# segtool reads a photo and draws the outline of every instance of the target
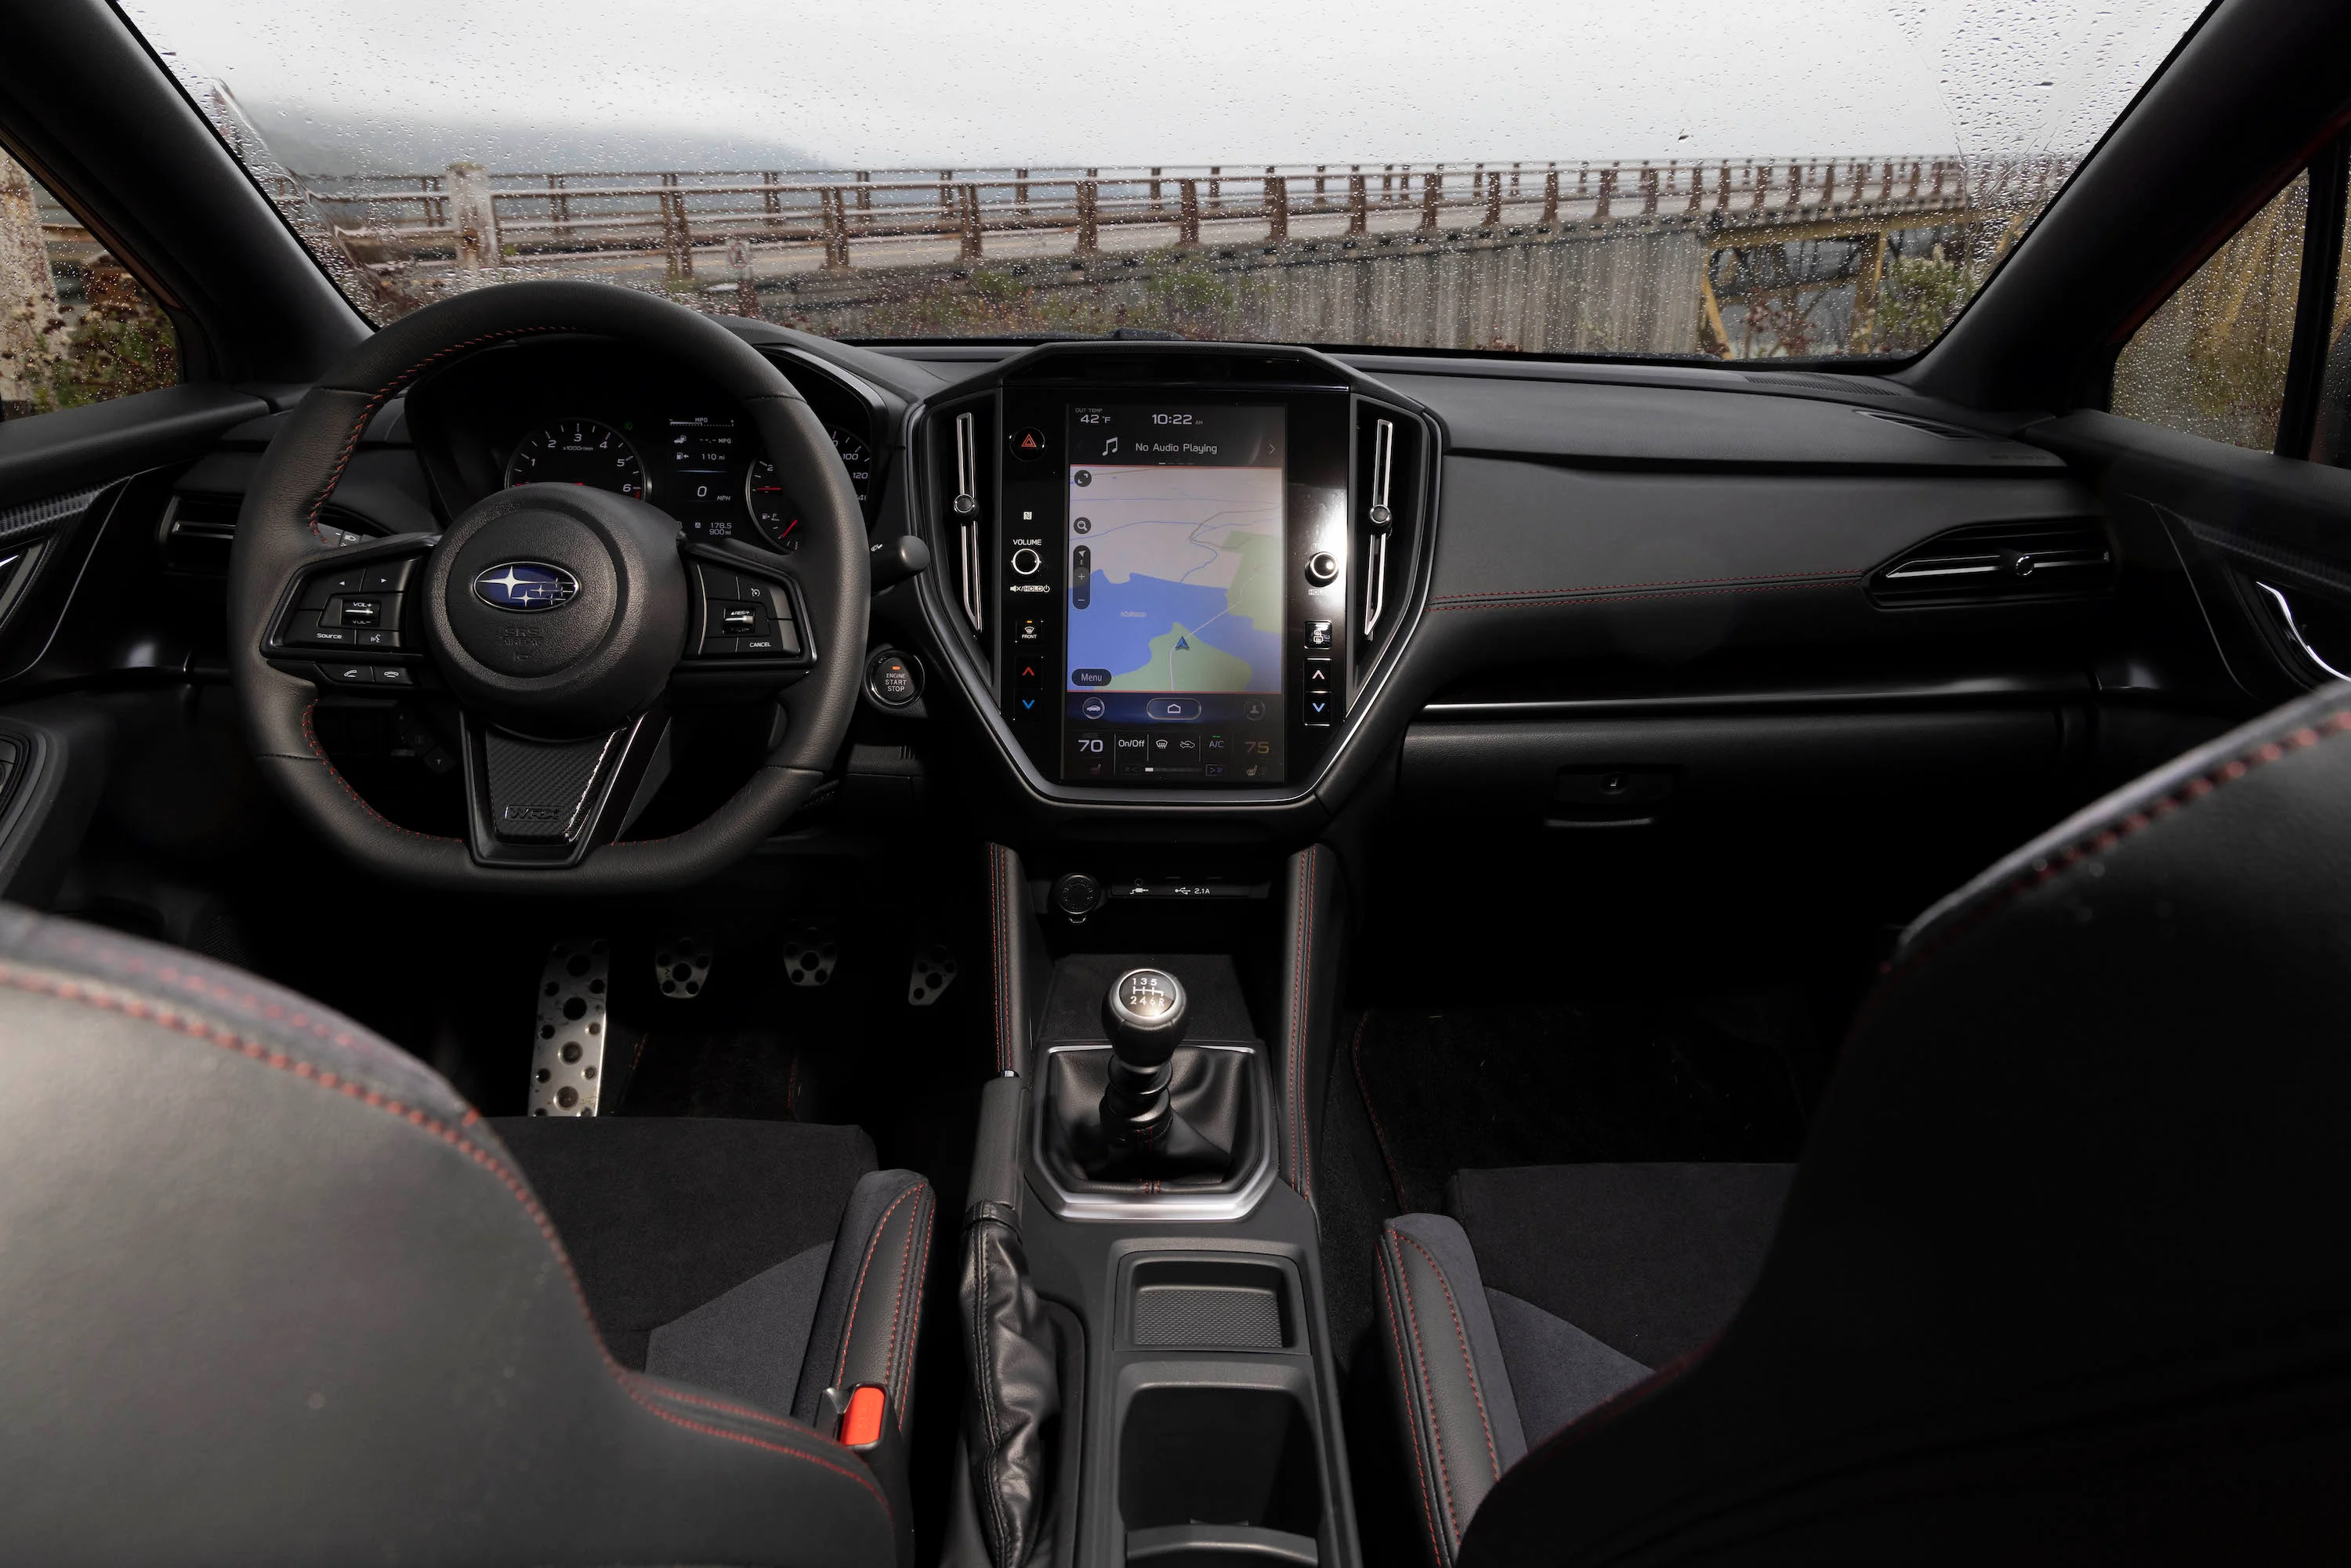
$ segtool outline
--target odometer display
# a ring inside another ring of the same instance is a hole
[[[772,462],[762,460],[754,463],[745,489],[753,523],[771,545],[782,550],[797,550],[800,522],[797,503],[789,496]],[[826,427],[862,506],[871,506],[873,462],[871,448],[856,434],[840,426]]]
[[[509,487],[536,483],[566,483],[599,488],[642,499],[646,498],[646,476],[643,463],[627,439],[611,425],[591,419],[575,418],[559,422],[525,438],[507,464],[506,482]]]

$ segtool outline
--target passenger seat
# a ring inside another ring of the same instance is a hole
[[[1584,1414],[1700,1348],[1729,1322],[1760,1270],[1795,1168],[1783,1164],[1597,1164],[1459,1171],[1447,1186],[1447,1215],[1408,1214],[1388,1221],[1380,1239],[1381,1315],[1431,1547],[1447,1563],[1472,1514],[1506,1469]]]

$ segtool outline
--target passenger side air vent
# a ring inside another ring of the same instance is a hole
[[[2095,594],[2112,587],[2116,571],[2113,555],[2102,528],[2086,518],[1976,525],[1949,531],[1907,551],[1870,575],[1867,591],[1875,602],[1888,606],[2038,601]]]

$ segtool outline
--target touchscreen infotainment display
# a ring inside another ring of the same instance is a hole
[[[1114,775],[1274,783],[1282,777],[1285,409],[1280,406],[1071,404],[1066,446],[1068,606],[1066,711],[1073,766],[1107,763]]]

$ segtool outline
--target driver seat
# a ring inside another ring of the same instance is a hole
[[[904,1420],[935,1199],[913,1173],[879,1171],[862,1131],[778,1124],[635,1120],[488,1123],[416,1060],[330,1011],[241,972],[111,932],[0,905],[0,1462],[11,1491],[0,1553],[25,1562],[673,1563],[893,1564],[911,1540],[894,1485],[831,1436],[822,1391],[881,1385],[893,1447]]]

